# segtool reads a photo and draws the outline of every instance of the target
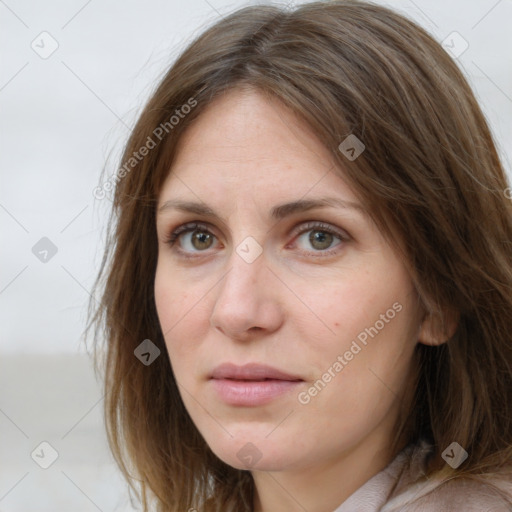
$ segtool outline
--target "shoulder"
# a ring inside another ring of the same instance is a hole
[[[512,501],[505,499],[504,492],[512,493],[512,482],[508,491],[503,487],[504,493],[492,485],[470,479],[461,478],[447,481],[422,495],[420,489],[415,489],[417,497],[409,496],[408,504],[401,511],[406,512],[454,512],[458,511],[471,512],[512,512]],[[409,490],[408,494],[412,494]]]
[[[461,476],[448,478],[438,475],[426,476],[427,461],[433,452],[433,446],[424,439],[401,453],[406,457],[401,466],[401,475],[386,504],[382,508],[380,512],[512,512],[512,479],[504,473],[491,475],[469,476]]]

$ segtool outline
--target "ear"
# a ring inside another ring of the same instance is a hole
[[[420,324],[418,336],[418,342],[426,345],[437,346],[446,342],[455,334],[459,321],[459,316],[458,312],[451,310],[444,312],[442,317],[432,314],[426,313],[421,324]]]

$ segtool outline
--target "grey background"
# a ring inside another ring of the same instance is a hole
[[[130,510],[126,489],[115,469],[106,445],[101,418],[102,391],[95,379],[81,337],[85,325],[86,305],[102,251],[102,238],[109,201],[92,197],[104,165],[110,175],[115,171],[121,148],[137,115],[157,81],[186,43],[220,16],[251,2],[225,2],[221,0],[159,1],[13,1],[0,1],[0,42],[2,49],[0,84],[1,175],[0,202],[1,247],[0,282],[0,512],[74,510],[93,511]],[[440,1],[399,0],[381,3],[406,13],[430,31],[440,42],[456,30],[470,46],[456,59],[470,81],[488,119],[509,175],[512,150],[512,65],[511,0]],[[46,470],[38,466],[29,455],[45,440],[58,452],[58,459]],[[49,58],[41,58],[32,45],[42,54],[54,44],[59,46]]]

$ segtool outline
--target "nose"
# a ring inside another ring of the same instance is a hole
[[[283,319],[282,306],[279,299],[279,281],[269,269],[262,254],[253,263],[248,263],[234,251],[228,268],[229,269],[216,288],[217,295],[210,320],[211,325],[226,336],[234,340],[247,341],[255,337],[259,337],[276,331],[282,323]]]

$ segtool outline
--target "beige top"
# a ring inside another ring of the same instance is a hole
[[[507,501],[489,486],[468,480],[450,480],[444,482],[432,479],[420,479],[425,472],[426,459],[432,450],[431,445],[423,441],[416,445],[408,446],[385,468],[365,483],[333,512],[512,512],[512,503]],[[512,496],[512,482],[499,484],[499,487]],[[422,481],[410,485],[418,479]]]

